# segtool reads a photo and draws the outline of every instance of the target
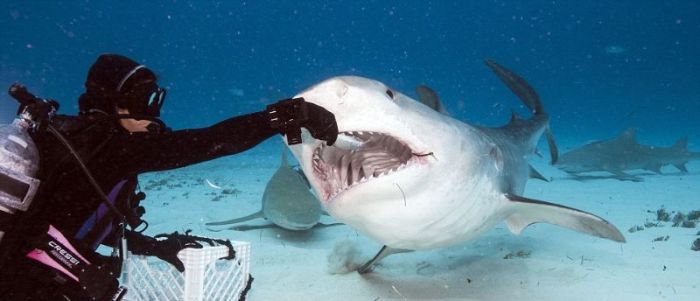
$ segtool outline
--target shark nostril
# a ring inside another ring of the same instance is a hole
[[[345,83],[341,82],[338,82],[338,86],[336,92],[337,97],[342,99],[347,93],[349,88],[348,87]]]

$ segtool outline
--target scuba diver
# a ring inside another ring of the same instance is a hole
[[[137,174],[173,169],[245,151],[277,134],[285,134],[289,144],[301,142],[301,127],[306,128],[312,136],[332,145],[339,134],[334,115],[321,107],[298,98],[284,100],[268,106],[265,110],[228,119],[205,128],[171,131],[159,118],[166,91],[157,85],[157,78],[153,71],[129,58],[114,54],[102,54],[89,69],[84,92],[79,99],[79,115],[73,116],[55,114],[58,103],[34,97],[24,87],[14,85],[9,93],[21,102],[20,116],[31,116],[30,135],[38,150],[40,167],[33,179],[0,170],[0,190],[16,191],[15,203],[27,203],[31,189],[15,189],[23,187],[35,188],[31,205],[21,210],[10,210],[2,206],[0,212],[0,300],[119,300],[125,293],[118,281],[126,248],[134,254],[156,256],[172,264],[181,272],[185,269],[176,254],[185,247],[201,247],[202,238],[176,232],[150,237],[141,233],[148,225],[141,218],[145,211],[139,203],[146,195],[138,189]],[[115,250],[111,257],[95,252],[99,245],[113,246]]]

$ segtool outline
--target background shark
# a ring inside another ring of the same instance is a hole
[[[249,225],[227,226],[260,218],[264,218],[276,226],[290,231],[305,231],[318,226],[322,227],[327,225],[319,222],[323,211],[317,199],[309,190],[308,183],[304,176],[290,166],[287,159],[287,150],[285,147],[282,151],[280,166],[268,182],[262,197],[260,210],[252,214],[234,219],[205,223],[206,227],[225,226],[229,229],[241,231],[259,229],[268,227],[271,225],[253,226]],[[217,228],[209,228],[214,232]]]
[[[361,147],[350,150],[326,145],[303,131],[303,143],[290,147],[323,205],[332,216],[385,245],[377,255],[358,270],[362,273],[369,271],[374,263],[389,254],[409,250],[424,250],[453,245],[469,240],[488,230],[505,219],[509,229],[517,234],[530,224],[544,221],[581,232],[621,242],[625,240],[617,228],[601,218],[589,213],[554,204],[522,197],[531,169],[525,158],[533,152],[541,135],[546,131],[553,162],[557,157],[553,139],[548,130],[549,117],[544,111],[536,93],[523,79],[489,59],[485,63],[517,94],[534,114],[527,120],[515,116],[507,125],[499,128],[488,128],[473,126],[447,116],[388,87],[380,82],[362,77],[346,76],[328,79],[297,95],[334,113],[341,134],[362,142]]]
[[[592,142],[562,155],[556,165],[561,169],[577,177],[582,177],[581,173],[603,171],[613,174],[616,179],[623,180],[642,181],[639,177],[625,173],[625,171],[640,169],[661,173],[661,168],[666,165],[673,165],[683,172],[687,172],[686,163],[692,160],[700,160],[700,152],[692,152],[687,149],[688,141],[687,137],[681,138],[672,147],[664,147],[650,146],[639,144],[635,137],[636,131],[632,129],[627,129],[617,137],[608,140]]]

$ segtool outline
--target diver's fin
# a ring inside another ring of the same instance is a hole
[[[385,245],[384,245],[376,255],[370,260],[357,269],[359,274],[364,274],[372,271],[375,264],[382,259],[392,254],[401,253],[412,252],[412,250],[401,249],[397,249],[391,248]]]
[[[529,173],[529,177],[534,179],[538,179],[547,182],[549,182],[549,180],[547,179],[533,167],[534,166],[529,165],[530,172]]]
[[[206,226],[213,226],[224,225],[233,224],[250,220],[258,218],[264,218],[264,215],[262,210],[257,212],[243,217],[227,220],[222,221],[205,223]]]
[[[593,214],[572,208],[560,205],[513,195],[504,195],[517,208],[506,219],[507,225],[510,231],[515,234],[519,234],[529,225],[534,223],[543,222],[561,226],[580,232],[603,238],[609,239],[618,242],[625,242],[625,238],[618,229],[607,221]]]

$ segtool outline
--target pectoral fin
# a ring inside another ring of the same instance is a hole
[[[531,165],[529,166],[530,172],[529,177],[535,179],[539,179],[546,182],[549,182],[549,180],[547,179],[532,166]]]
[[[643,180],[644,179],[633,175],[631,175],[620,170],[609,170],[607,171],[611,173],[616,177],[613,177],[619,180],[624,181],[642,182]]]
[[[213,226],[224,225],[233,224],[242,222],[258,218],[264,218],[264,214],[263,214],[262,210],[255,213],[242,217],[223,221],[213,222],[206,223],[205,225],[209,226]]]
[[[673,165],[682,172],[684,173],[688,173],[688,170],[685,164],[687,163],[685,162],[681,163],[675,164]]]
[[[408,252],[412,252],[412,250],[399,249],[395,249],[384,245],[376,255],[372,259],[368,261],[360,267],[357,270],[359,274],[364,274],[372,271],[374,265],[382,259],[392,254],[403,253]]]
[[[618,229],[607,221],[593,214],[572,208],[560,205],[513,195],[506,195],[506,198],[511,201],[515,209],[506,219],[507,225],[510,231],[515,234],[519,234],[528,226],[535,223],[543,222],[561,226],[569,229],[618,242],[625,242],[625,238]]]
[[[657,164],[658,165],[651,165],[646,167],[645,169],[653,172],[659,174],[661,174],[661,170],[662,166]]]

